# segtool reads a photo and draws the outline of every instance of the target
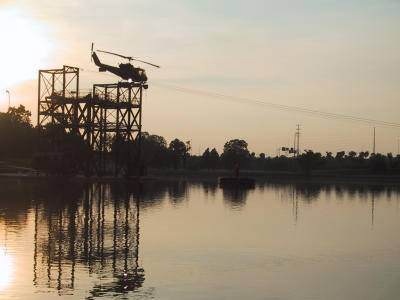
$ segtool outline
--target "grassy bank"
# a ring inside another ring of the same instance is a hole
[[[400,184],[400,175],[386,174],[372,174],[366,169],[338,169],[336,170],[316,170],[306,174],[302,172],[276,171],[250,170],[240,170],[240,176],[245,177],[251,177],[261,181],[279,181],[288,182],[293,181],[334,182],[381,183]],[[0,177],[27,178],[42,180],[50,180],[67,178],[72,180],[102,182],[123,181],[127,178],[116,178],[112,176],[92,177],[87,178],[80,175],[71,177],[53,176],[46,176],[43,174],[37,174],[34,170],[29,168],[29,164],[22,160],[14,161],[0,162]],[[224,169],[208,170],[202,169],[198,170],[178,169],[172,169],[168,168],[162,169],[157,169],[153,168],[148,170],[146,176],[142,176],[140,180],[164,180],[187,179],[210,180],[215,181],[220,177],[225,177],[234,176],[233,170]],[[128,181],[139,180],[136,176]]]

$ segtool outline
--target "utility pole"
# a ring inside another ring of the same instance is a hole
[[[373,131],[373,152],[371,153],[375,154],[376,148],[376,129],[374,126]]]
[[[300,141],[299,143],[300,139],[300,126],[298,123],[297,126],[295,137],[297,138],[296,151],[298,157],[300,154]]]
[[[397,154],[399,157],[400,153],[400,136],[397,140]]]

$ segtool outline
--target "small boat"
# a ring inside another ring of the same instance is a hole
[[[254,188],[255,186],[255,180],[254,178],[244,177],[220,177],[219,179],[219,183],[221,187],[235,187],[250,188]]]

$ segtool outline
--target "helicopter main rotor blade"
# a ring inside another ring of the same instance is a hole
[[[131,60],[134,58],[126,56],[119,54],[107,51],[101,50],[99,50],[97,49],[98,52],[106,53],[109,54],[121,57],[122,58],[129,59],[127,60]]]
[[[152,63],[137,59],[129,56],[125,56],[117,53],[101,50],[96,50],[99,52],[105,53],[117,56],[122,58],[127,59],[130,61],[132,60],[144,63],[152,66],[158,68],[161,66],[153,64]]]
[[[153,64],[145,61],[133,58],[130,59],[132,60],[144,63],[150,65],[154,67],[160,68],[160,66],[158,65]]]

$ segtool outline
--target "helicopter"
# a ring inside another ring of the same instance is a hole
[[[94,61],[95,65],[99,67],[99,72],[105,72],[107,71],[116,75],[127,81],[132,82],[146,82],[148,78],[144,69],[138,67],[134,67],[130,62],[132,61],[136,61],[150,65],[157,68],[160,68],[160,66],[129,56],[126,56],[116,53],[97,49],[96,51],[120,57],[128,60],[128,63],[121,63],[118,67],[105,64],[101,63],[101,62],[96,53],[93,49],[94,46],[92,42],[91,57],[93,61]]]

